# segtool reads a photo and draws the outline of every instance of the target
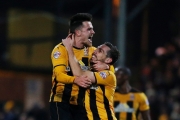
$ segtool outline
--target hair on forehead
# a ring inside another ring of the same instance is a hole
[[[77,22],[90,21],[92,21],[92,15],[88,13],[78,13],[74,15],[70,18],[69,26],[70,25],[71,26],[73,24]]]
[[[69,25],[70,33],[74,33],[76,29],[80,28],[83,24],[83,22],[87,21],[91,22],[92,20],[92,15],[88,13],[78,13],[76,14],[70,18]]]
[[[116,46],[112,45],[110,42],[106,42],[103,44],[107,46],[111,49],[107,52],[107,57],[108,57],[112,58],[112,62],[109,64],[114,64],[119,58],[120,57],[120,53]]]

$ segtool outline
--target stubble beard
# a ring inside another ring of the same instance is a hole
[[[92,47],[92,43],[88,42],[89,43],[84,43],[84,46],[87,47]]]

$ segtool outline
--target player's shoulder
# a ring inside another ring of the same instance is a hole
[[[103,70],[98,72],[99,73],[106,73],[108,75],[115,75],[114,72],[113,72],[109,70]]]
[[[63,54],[64,54],[68,53],[66,51],[66,49],[62,43],[63,42],[60,43],[56,45],[55,46],[52,51],[51,54],[51,55],[56,56],[58,55],[59,56]]]
[[[140,97],[146,97],[145,93],[142,91],[136,88],[132,88],[130,91],[130,92],[135,94]]]
[[[94,50],[97,48],[93,46],[92,46],[87,48]]]
[[[136,88],[132,87],[130,91],[130,92],[135,93],[143,93],[143,92]]]
[[[115,79],[116,78],[114,73],[111,71],[107,70],[103,70],[96,73],[99,74],[102,78]]]
[[[56,45],[55,46],[53,49],[53,51],[60,50],[65,50],[65,47],[61,41],[60,43],[59,43]]]

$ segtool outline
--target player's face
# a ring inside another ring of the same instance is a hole
[[[106,63],[108,62],[106,62],[107,56],[107,52],[111,49],[109,47],[103,44],[103,45],[97,47],[97,49],[93,52],[91,60],[91,62],[96,61],[100,61]]]
[[[83,22],[83,25],[80,30],[81,32],[81,38],[82,44],[88,47],[92,46],[92,38],[95,33],[93,29],[92,23],[87,21],[88,22]]]
[[[115,73],[117,81],[117,85],[120,86],[123,84],[125,84],[123,83],[127,80],[123,78],[125,77],[125,76],[122,71],[116,71]]]

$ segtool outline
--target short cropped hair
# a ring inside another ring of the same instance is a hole
[[[114,46],[110,43],[108,42],[103,43],[111,49],[107,52],[107,57],[108,57],[112,58],[112,62],[110,64],[112,65],[117,61],[120,56],[120,53],[116,46]]]
[[[120,66],[115,68],[115,72],[120,72],[120,71],[124,73],[122,74],[129,76],[130,78],[131,74],[131,70],[127,67],[124,67]]]
[[[70,33],[74,33],[76,29],[80,28],[83,24],[81,24],[85,21],[90,21],[91,23],[92,19],[92,15],[88,13],[78,13],[74,15],[70,18],[69,25]]]

